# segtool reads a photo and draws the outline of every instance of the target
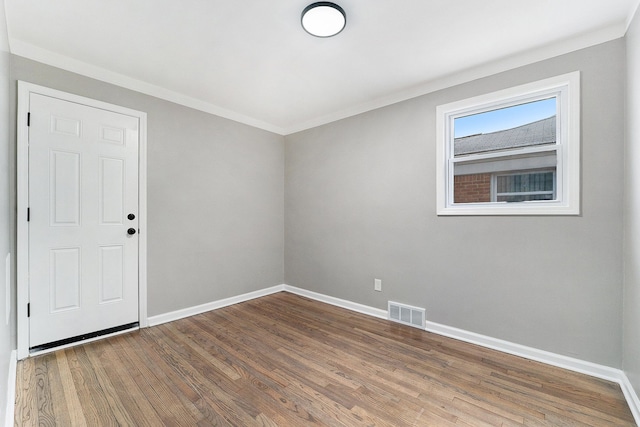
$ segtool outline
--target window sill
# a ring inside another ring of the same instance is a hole
[[[494,202],[490,203],[476,203],[458,204],[438,209],[437,216],[521,216],[552,215],[580,215],[580,209],[576,206],[568,206],[557,203],[519,202]]]

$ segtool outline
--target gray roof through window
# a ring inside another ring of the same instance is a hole
[[[513,128],[485,134],[478,134],[454,139],[454,156],[472,154],[538,145],[551,144],[556,142],[556,115],[547,118]]]

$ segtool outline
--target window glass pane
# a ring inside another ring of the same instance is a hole
[[[516,191],[507,188],[514,188],[518,185],[526,185],[532,191],[551,191],[551,198],[547,197],[542,200],[555,200],[556,191],[555,186],[555,172],[557,168],[557,155],[556,150],[542,152],[508,156],[501,156],[489,159],[462,161],[454,164],[454,203],[476,203],[496,201],[525,201],[517,198],[507,200],[503,198],[491,199],[491,195]],[[518,174],[518,171],[528,172],[544,170],[544,172],[534,174],[531,178],[518,178],[508,179],[510,175]],[[537,198],[529,198],[525,200],[541,200]],[[498,177],[492,182],[493,175]]]
[[[491,202],[492,191],[491,193],[492,174],[480,172],[481,173],[475,173],[455,175],[454,178],[454,203],[482,203]]]
[[[539,194],[541,195],[511,195],[509,196],[505,195],[501,195],[497,197],[497,202],[520,202],[538,200],[554,200],[554,196],[549,194],[545,195]]]
[[[537,172],[539,173],[534,173],[511,175],[503,175],[497,177],[497,193],[518,192],[553,191],[553,172]]]
[[[496,175],[496,201],[501,202],[517,202],[537,200],[554,200],[556,188],[555,179],[555,171],[549,171],[533,172],[505,175]]]
[[[454,203],[517,202],[535,200],[555,200],[555,176],[554,172],[557,167],[557,151],[553,148],[543,148],[556,145],[556,97],[543,99],[457,118],[454,121]],[[545,172],[528,173],[545,168]]]
[[[499,151],[522,147],[530,147],[556,143],[556,97],[550,98],[470,115],[454,119],[454,157]]]

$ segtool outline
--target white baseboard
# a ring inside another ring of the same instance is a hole
[[[5,427],[14,427],[15,410],[16,388],[17,360],[17,350],[13,350],[10,355],[7,388],[7,392],[5,410],[5,421],[4,423]]]
[[[430,332],[503,352],[580,373],[611,381],[618,382],[620,378],[619,374],[621,371],[617,369],[546,351],[479,334],[472,332],[440,324],[433,322],[427,321],[425,329]]]
[[[640,401],[637,394],[625,373],[621,370],[590,362],[530,347],[452,327],[428,321],[425,329],[430,332],[532,360],[614,382],[619,384],[637,424],[640,425]],[[288,285],[279,285],[273,287],[213,302],[160,315],[149,318],[149,325],[153,326],[253,299],[283,291],[291,293],[367,315],[383,319],[388,319],[388,311]]]
[[[329,296],[288,285],[284,285],[284,291],[307,297],[311,299],[326,303],[360,313],[383,319],[387,319],[388,317],[387,310],[380,309],[368,306],[342,299]]]
[[[272,287],[216,301],[163,314],[149,317],[148,322],[148,326],[154,326],[203,313],[209,311],[232,305],[275,293],[284,291],[285,285],[277,285]]]
[[[640,426],[640,400],[637,394],[629,380],[626,374],[622,371],[622,377],[620,382],[619,382],[623,393],[633,415],[636,422],[636,424]]]

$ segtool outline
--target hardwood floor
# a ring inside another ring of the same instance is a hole
[[[29,359],[18,363],[16,415],[16,426],[87,426],[112,425],[135,426],[199,426],[222,425],[251,426],[525,426],[635,426],[619,385],[348,311],[283,292],[166,324]]]

